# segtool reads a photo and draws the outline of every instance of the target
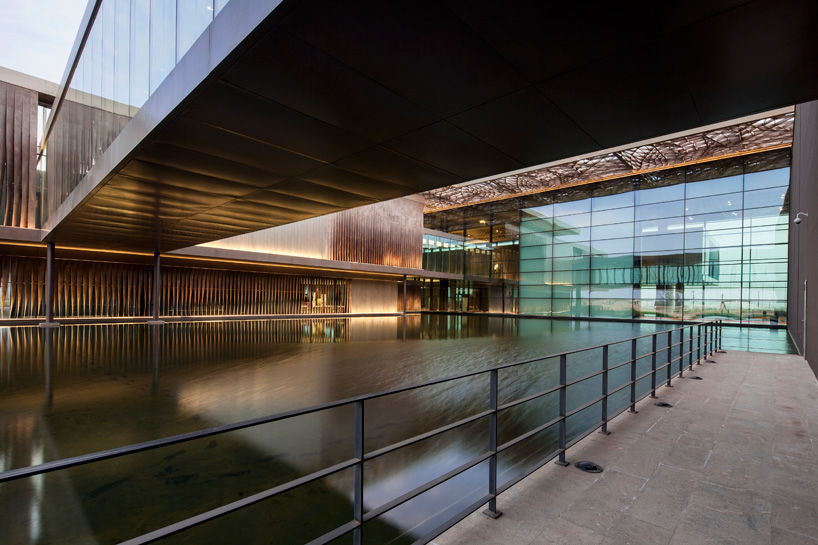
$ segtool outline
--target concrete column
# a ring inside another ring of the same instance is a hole
[[[46,283],[45,322],[40,323],[39,326],[44,328],[55,327],[59,327],[58,323],[54,322],[53,318],[54,304],[55,282],[55,244],[52,242],[48,242],[46,247],[47,251],[46,260]]]
[[[162,324],[165,322],[159,319],[161,290],[160,252],[154,252],[154,264],[153,287],[152,307],[153,313],[152,319],[147,323],[152,324]]]

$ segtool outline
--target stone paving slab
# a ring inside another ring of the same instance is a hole
[[[548,464],[498,497],[497,505],[504,515],[494,521],[478,511],[434,540],[433,545],[488,545],[601,544],[605,545],[818,544],[818,382],[804,359],[798,356],[731,351],[713,356],[717,363],[702,363],[684,376],[701,376],[703,380],[673,379],[673,387],[657,390],[658,398],[671,404],[672,408],[657,408],[649,397],[637,404],[637,414],[623,413],[608,424],[611,435],[592,434],[567,451],[567,461],[592,460],[606,469],[602,474],[585,474],[575,468]]]

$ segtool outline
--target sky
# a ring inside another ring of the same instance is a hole
[[[78,28],[88,0],[0,0],[0,65],[21,72],[54,82],[60,83]]]

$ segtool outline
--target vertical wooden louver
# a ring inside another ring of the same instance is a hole
[[[167,267],[162,270],[160,315],[176,317],[348,313],[349,283],[346,279],[322,278],[270,273],[176,267]],[[152,311],[152,268],[147,265],[56,259],[55,314],[57,318],[101,317],[148,317]],[[0,319],[41,318],[45,313],[45,258],[0,255]]]
[[[37,203],[36,151],[37,145],[37,116],[38,96],[36,92],[0,81],[0,214],[3,226],[34,228],[36,224],[35,218]]]

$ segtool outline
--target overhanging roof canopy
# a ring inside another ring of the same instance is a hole
[[[49,240],[93,247],[167,251],[369,203],[482,178],[818,98],[818,4],[807,0],[591,3],[514,2],[476,3],[465,0],[394,2],[283,1],[257,25],[242,15],[260,10],[251,0],[231,0],[196,45],[191,49],[51,221]],[[229,53],[219,49],[239,32],[243,36]]]

